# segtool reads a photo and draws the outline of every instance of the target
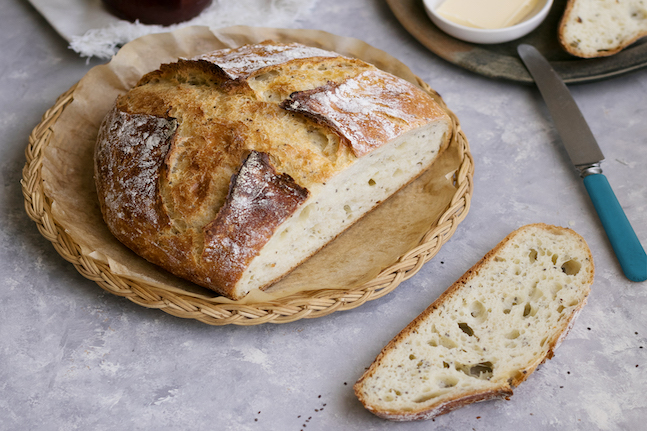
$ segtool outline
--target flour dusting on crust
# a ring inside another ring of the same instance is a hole
[[[349,144],[357,157],[361,157],[412,128],[430,121],[429,112],[436,112],[431,102],[417,96],[423,91],[402,79],[378,70],[370,70],[339,84],[331,84],[311,90],[294,93],[281,106],[290,111],[299,112],[331,127]]]
[[[228,78],[233,79],[246,78],[254,72],[266,67],[285,63],[291,60],[316,57],[339,57],[339,54],[314,47],[310,47],[296,43],[281,45],[272,45],[265,43],[250,45],[235,49],[227,49],[201,55],[193,58],[192,60],[204,60],[217,65],[225,72]]]
[[[97,176],[103,178],[105,186],[103,192],[106,215],[122,220],[131,220],[138,223],[147,223],[158,228],[169,222],[159,210],[159,194],[158,173],[168,151],[177,126],[175,120],[145,115],[129,114],[113,109],[106,118],[100,130],[99,142],[103,142],[102,135],[109,136],[111,145],[102,145],[97,147]],[[132,175],[119,175],[124,171],[128,171]]]
[[[278,173],[271,164],[268,154],[252,151],[232,180],[227,200],[214,221],[205,227],[205,248],[202,255],[202,259],[220,268],[228,282],[233,287],[251,261],[274,233],[277,227],[287,219],[307,198],[309,194],[308,190],[296,184],[292,178],[287,175]]]

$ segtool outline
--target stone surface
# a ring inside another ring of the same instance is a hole
[[[455,67],[429,52],[405,32],[382,1],[319,1],[295,27],[322,29],[337,34],[359,38],[398,57],[441,94],[460,119],[469,140],[476,167],[474,195],[469,215],[440,253],[416,275],[387,296],[349,311],[283,325],[213,327],[142,307],[101,290],[60,257],[25,214],[20,181],[28,135],[54,100],[100,61],[81,59],[27,2],[9,0],[2,5],[0,47],[4,58],[0,70],[1,179],[0,200],[0,430],[230,429],[235,430],[540,430],[641,430],[647,415],[647,283],[632,283],[623,276],[580,180],[570,166],[538,92],[530,87],[485,78]],[[433,423],[394,424],[367,413],[353,395],[352,385],[381,349],[400,330],[511,230],[536,221],[571,227],[587,239],[596,261],[596,278],[588,304],[557,354],[516,390],[512,399],[475,404],[436,419]],[[612,79],[571,88],[605,154],[604,170],[644,246],[647,242],[647,69]]]

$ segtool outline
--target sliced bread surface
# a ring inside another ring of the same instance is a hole
[[[570,229],[542,224],[531,224],[516,230],[489,252],[389,343],[354,386],[356,396],[368,410],[382,418],[401,421],[429,419],[474,402],[512,395],[513,388],[521,383],[544,361],[551,358],[555,349],[563,340],[586,301],[594,275],[594,263],[589,249],[583,238]]]
[[[569,0],[559,27],[558,33],[559,41],[566,51],[578,57],[589,58],[608,56],[615,54],[647,34],[647,1],[643,0]]]

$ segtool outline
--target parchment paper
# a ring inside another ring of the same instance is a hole
[[[93,152],[99,125],[117,96],[132,87],[142,75],[180,57],[191,57],[208,51],[271,39],[280,42],[299,42],[360,58],[417,85],[416,77],[405,65],[389,55],[358,40],[313,30],[275,29],[237,26],[223,29],[210,29],[206,27],[188,27],[174,32],[145,36],[124,46],[109,64],[93,68],[78,84],[73,94],[73,101],[63,112],[53,127],[53,137],[45,152],[42,170],[45,192],[52,202],[52,215],[79,246],[82,254],[109,265],[111,272],[117,276],[145,283],[180,294],[197,297],[215,302],[232,302],[209,290],[180,279],[137,256],[112,236],[102,218],[96,194],[93,175]],[[369,281],[419,243],[423,236],[442,214],[456,191],[452,179],[461,162],[458,147],[453,143],[424,175],[391,198],[266,292],[252,294],[237,303],[264,302],[303,290],[330,288],[349,289]]]

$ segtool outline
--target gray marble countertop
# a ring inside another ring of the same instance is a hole
[[[468,138],[475,163],[475,190],[469,213],[452,238],[420,272],[386,296],[355,309],[320,318],[279,325],[215,327],[143,307],[104,291],[60,257],[25,213],[20,181],[28,135],[54,101],[100,61],[80,58],[27,1],[7,0],[0,7],[0,48],[3,60],[0,66],[1,175],[0,212],[0,430],[122,430],[126,429],[309,430],[632,430],[647,429],[647,283],[631,283],[622,274],[580,179],[570,166],[540,96],[534,88],[486,78],[455,67],[426,50],[403,29],[383,2],[372,0],[320,0],[294,26],[359,38],[399,58],[442,95],[449,107],[457,114]],[[571,227],[587,240],[596,261],[596,276],[589,302],[554,358],[540,367],[509,399],[475,404],[428,422],[394,423],[382,420],[365,411],[352,392],[352,385],[381,349],[396,334],[510,231],[534,221]],[[644,246],[647,241],[647,69],[612,79],[570,88],[607,157],[603,168]]]

